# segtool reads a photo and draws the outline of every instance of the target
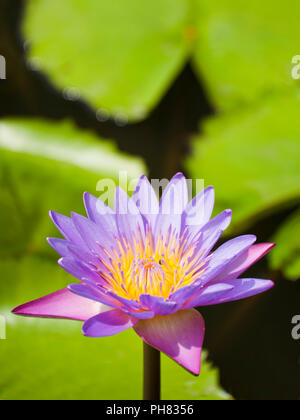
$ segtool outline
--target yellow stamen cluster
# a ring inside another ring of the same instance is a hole
[[[117,248],[112,251],[105,250],[107,257],[103,263],[106,269],[99,270],[99,274],[105,282],[105,287],[120,296],[127,299],[132,299],[138,301],[141,294],[148,294],[165,298],[169,297],[171,293],[186,285],[190,284],[200,276],[203,271],[203,265],[199,253],[196,252],[196,243],[189,241],[187,235],[180,238],[169,230],[165,237],[159,236],[155,243],[152,232],[149,229],[144,238],[140,232],[131,242],[124,238],[120,239],[116,239]]]

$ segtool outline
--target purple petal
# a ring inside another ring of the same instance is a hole
[[[101,227],[103,231],[108,233],[111,237],[117,234],[117,228],[115,214],[112,209],[111,209],[101,200],[86,192],[84,194],[84,202],[87,214],[90,220]]]
[[[142,294],[139,298],[141,305],[158,315],[166,316],[171,314],[178,310],[178,306],[176,302],[168,301],[161,297],[154,296],[147,294]]]
[[[219,262],[223,262],[227,260],[231,260],[235,257],[240,255],[250,247],[256,240],[256,235],[243,235],[228,241],[222,245],[215,251],[213,252],[211,262],[215,263]]]
[[[135,311],[135,312],[127,310],[127,309],[122,308],[123,311],[127,314],[131,316],[140,320],[152,319],[155,315],[155,313],[151,311],[139,311],[141,312]]]
[[[148,222],[150,226],[154,228],[157,215],[159,211],[159,203],[155,192],[150,183],[144,174],[139,180],[132,196],[132,200],[136,205],[140,212],[145,218]]]
[[[94,301],[99,302],[110,307],[115,308],[120,308],[122,307],[121,303],[116,300],[110,296],[101,292],[101,291],[96,288],[91,287],[90,285],[78,283],[76,283],[68,285],[68,289],[73,293],[75,294]]]
[[[85,248],[81,248],[66,240],[61,239],[57,238],[47,238],[47,241],[52,248],[59,254],[63,257],[68,257],[82,261],[87,264],[92,265],[96,267],[101,264],[99,258],[94,255]]]
[[[154,317],[155,313],[151,311],[147,310],[145,310],[139,302],[119,296],[115,293],[109,290],[106,290],[105,296],[109,297],[109,296],[115,301],[119,302],[120,306],[124,312],[125,312],[131,316],[135,317],[139,319],[150,319]]]
[[[52,248],[60,255],[63,257],[73,257],[68,247],[68,246],[72,244],[72,242],[63,239],[55,238],[47,238],[47,241]]]
[[[136,235],[139,233],[144,237],[145,232],[144,223],[141,215],[137,207],[132,199],[118,186],[115,193],[115,206],[117,225],[119,233],[122,237],[124,236],[128,241],[132,241],[133,234]]]
[[[37,317],[72,319],[75,320],[84,321],[102,312],[111,309],[101,303],[95,302],[76,295],[72,293],[66,288],[33,301],[24,304],[16,308],[12,312],[18,315]]]
[[[175,302],[183,304],[193,298],[195,300],[205,290],[203,289],[209,285],[215,284],[220,282],[224,284],[227,279],[228,267],[230,271],[236,261],[240,260],[239,266],[241,262],[240,258],[243,256],[242,260],[244,263],[245,255],[253,242],[256,240],[255,236],[251,235],[245,235],[227,242],[215,251],[208,259],[205,271],[193,284],[183,287],[174,292],[170,297]],[[199,305],[189,304],[188,308],[197,306]]]
[[[106,293],[121,303],[123,307],[125,307],[129,310],[136,310],[138,311],[142,309],[141,305],[137,302],[131,299],[129,299],[119,296],[115,293],[109,290],[107,290]]]
[[[214,282],[218,282],[218,281],[234,279],[238,277],[248,269],[252,265],[261,258],[272,249],[276,245],[273,243],[262,243],[260,244],[256,244],[252,246],[243,253],[231,263],[226,266],[225,270],[223,270],[221,274],[214,279]]]
[[[84,196],[84,202],[86,210],[88,216],[93,222],[98,223],[96,222],[102,223],[102,220],[103,216],[107,215],[112,214],[114,213],[112,209],[105,204],[102,200],[97,198],[91,194],[85,191]]]
[[[101,284],[103,281],[101,277],[96,272],[89,268],[86,264],[71,257],[62,257],[58,262],[61,267],[70,274],[76,278],[82,281],[82,280],[86,280],[97,283]]]
[[[234,286],[230,284],[226,283],[217,283],[203,288],[197,296],[189,300],[183,307],[185,309],[194,308],[194,307],[211,305],[226,294],[230,291],[233,290]]]
[[[72,219],[76,228],[89,249],[95,254],[99,255],[102,258],[106,258],[107,254],[103,252],[103,247],[109,248],[115,245],[115,240],[111,234],[109,229],[105,229],[102,225],[98,225],[81,215],[72,212]]]
[[[53,211],[50,211],[49,214],[51,219],[57,228],[66,239],[71,242],[83,248],[86,248],[86,245],[81,236],[75,227],[73,222],[72,219]]]
[[[85,336],[92,337],[104,337],[111,336],[115,335],[136,325],[139,321],[138,319],[131,317],[118,309],[112,310],[95,316],[84,323],[82,331]]]
[[[199,292],[200,288],[199,284],[191,284],[180,288],[170,295],[170,299],[180,305],[180,307],[186,302],[190,299],[195,296],[195,294]]]
[[[214,204],[214,189],[210,186],[201,191],[198,195],[193,198],[193,199],[187,206],[183,213],[183,225],[192,227],[193,226],[199,230],[203,226],[209,221],[213,210]]]
[[[188,202],[188,192],[186,180],[182,173],[177,173],[171,180],[165,189],[162,196],[160,203],[160,210],[162,214],[177,214],[181,215],[186,207]]]
[[[226,282],[228,285],[233,286],[233,289],[227,292],[223,295],[208,303],[209,305],[213,305],[227,302],[234,301],[250,297],[259,294],[268,290],[274,286],[274,284],[271,280],[255,279],[237,279]]]
[[[244,235],[235,238],[227,242],[221,246],[208,257],[208,261],[207,266],[204,273],[200,278],[200,282],[202,286],[208,283],[209,281],[213,281],[217,276],[222,275],[224,269],[226,269],[227,265],[232,263],[237,258],[250,248],[251,245],[255,242],[256,238],[254,235]]]
[[[168,316],[157,316],[150,320],[140,321],[134,328],[136,332],[146,343],[163,352],[192,373],[196,375],[200,374],[201,353],[205,330],[204,321],[201,314],[191,308],[190,310],[180,311]]]
[[[213,219],[201,228],[201,236],[199,240],[199,250],[203,255],[203,257],[207,256],[216,243],[219,239],[224,231],[226,230],[229,225],[231,221],[232,215],[232,210],[226,210],[220,214]]]
[[[155,237],[157,238],[160,233],[162,236],[166,235],[171,225],[171,227],[173,232],[180,233],[181,229],[182,218],[182,214],[188,202],[188,192],[186,180],[182,173],[177,173],[172,179],[167,186],[164,191],[160,202],[159,213],[156,221],[155,230]]]

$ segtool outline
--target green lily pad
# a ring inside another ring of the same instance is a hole
[[[300,150],[299,146],[300,130],[299,123],[300,97],[297,93],[292,96],[275,96],[265,101],[259,106],[227,116],[211,119],[204,125],[204,134],[195,139],[193,151],[186,164],[190,174],[194,178],[204,178],[207,185],[212,183],[216,190],[216,210],[220,211],[230,207],[233,211],[232,231],[242,231],[255,221],[263,217],[266,213],[275,211],[279,207],[290,204],[300,199]]]
[[[290,216],[285,223],[282,224],[272,240],[278,244],[270,256],[270,264],[273,269],[280,269],[283,271],[287,278],[294,280],[300,278],[300,210],[298,210]]]
[[[109,2],[102,0],[66,0],[62,2],[58,0],[33,0],[28,2],[24,25],[24,34],[30,45],[30,60],[33,66],[37,66],[50,76],[53,82],[62,89],[67,88],[66,95],[70,91],[75,97],[79,95],[97,109],[111,113],[117,118],[134,120],[143,118],[158,101],[184,64],[189,51],[190,41],[185,28],[189,25],[190,11],[189,2],[180,0],[152,0],[146,3],[136,0],[130,0],[118,2]]]
[[[262,4],[259,0],[254,0],[245,4],[235,0],[224,2],[220,0],[155,0],[146,3],[136,0],[115,3],[102,0],[85,2],[81,0],[31,0],[27,5],[23,32],[30,45],[29,59],[32,65],[44,71],[58,87],[65,90],[66,96],[75,98],[81,96],[107,117],[108,113],[117,118],[135,120],[142,119],[154,107],[185,63],[192,57],[197,72],[216,106],[221,109],[230,109],[254,102],[273,91],[283,90],[300,83],[292,78],[293,57],[299,53],[300,32],[298,22],[300,7],[298,0],[290,0],[287,6],[268,0]]]
[[[298,18],[300,11],[300,4],[298,0],[290,0],[286,3],[276,2],[269,0],[262,2],[258,0],[243,2],[236,0],[229,0],[225,2],[221,0],[196,0],[194,8],[194,15],[197,22],[198,35],[194,58],[195,67],[202,79],[215,105],[222,110],[236,109],[244,105],[254,103],[274,91],[282,91],[290,87],[299,86],[299,82],[292,77],[292,69],[297,64],[292,64],[293,57],[299,54],[300,32]]]

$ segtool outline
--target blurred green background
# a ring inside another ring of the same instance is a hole
[[[7,78],[0,81],[0,312],[7,320],[7,340],[0,340],[0,399],[141,399],[141,342],[132,331],[107,339],[87,339],[80,335],[81,323],[17,318],[9,314],[13,307],[63,287],[71,282],[71,277],[57,266],[57,256],[45,242],[45,237],[57,235],[47,215],[50,208],[68,215],[72,211],[83,212],[82,195],[85,190],[97,195],[96,184],[100,179],[111,178],[118,182],[119,171],[127,171],[131,180],[145,173],[152,177],[169,178],[178,170],[183,170],[187,177],[204,179],[206,185],[214,185],[216,192],[216,212],[232,207],[234,220],[226,236],[254,232],[260,241],[276,241],[277,246],[271,254],[250,271],[249,275],[274,279],[276,286],[270,293],[244,301],[201,310],[207,323],[203,368],[199,378],[194,378],[164,357],[163,362],[163,399],[300,399],[300,343],[291,339],[291,320],[300,310],[300,87],[293,57],[300,54],[299,0],[242,2],[235,0],[119,0],[112,2],[100,0],[0,0],[0,54],[6,58]]]

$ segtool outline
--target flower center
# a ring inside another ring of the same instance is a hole
[[[129,241],[124,238],[122,240],[116,239],[116,248],[110,252],[106,250],[107,258],[102,262],[105,268],[98,269],[99,274],[105,282],[105,288],[124,298],[131,299],[138,301],[141,294],[148,294],[161,297],[168,298],[171,293],[186,285],[190,284],[202,274],[204,267],[203,261],[197,250],[196,242],[189,241],[188,235],[183,235],[181,238],[169,231],[165,238],[159,237],[155,242],[151,231],[148,231],[144,238],[140,235]]]
[[[145,270],[147,272],[151,272],[151,271],[155,272],[158,270],[162,271],[161,270],[161,268],[160,264],[157,264],[153,257],[147,257],[149,258],[144,258],[136,261],[136,263],[141,270]]]

